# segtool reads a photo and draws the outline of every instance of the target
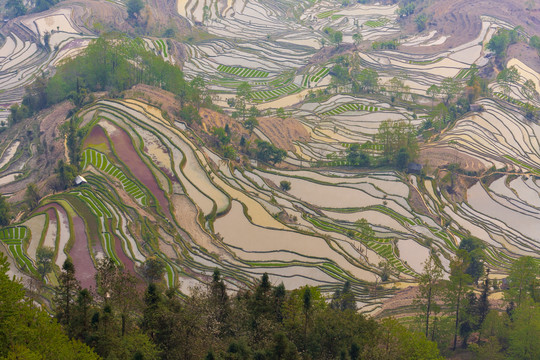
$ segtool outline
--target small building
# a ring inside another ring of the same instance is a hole
[[[87,182],[85,178],[80,175],[79,175],[75,178],[74,182],[76,186],[77,184],[77,186],[82,184],[86,184]]]
[[[409,162],[407,169],[407,173],[420,174],[422,170],[422,165],[417,163],[411,162],[410,164]]]
[[[470,107],[470,111],[475,112],[482,112],[484,109],[482,105],[478,104],[471,104]]]

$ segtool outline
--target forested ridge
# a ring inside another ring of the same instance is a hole
[[[75,277],[75,267],[69,259],[64,263],[49,312],[35,306],[18,279],[10,280],[6,273],[9,267],[6,256],[0,257],[0,309],[1,331],[0,358],[8,359],[250,359],[442,359],[436,342],[447,355],[458,339],[478,359],[537,359],[540,349],[537,340],[540,329],[540,307],[538,303],[538,266],[532,258],[524,257],[514,262],[505,293],[506,311],[491,308],[488,298],[490,284],[488,276],[483,279],[480,293],[472,291],[472,277],[467,273],[470,262],[465,250],[461,250],[452,263],[449,280],[442,280],[440,271],[429,259],[421,278],[416,307],[418,316],[409,329],[394,318],[374,319],[356,312],[356,299],[348,282],[330,298],[325,298],[316,287],[307,286],[290,291],[282,285],[271,284],[267,273],[251,287],[233,293],[228,290],[217,268],[207,286],[194,288],[191,295],[182,297],[174,288],[165,290],[161,284],[150,282],[146,284],[108,259],[99,261],[96,277],[97,289],[82,289]],[[473,332],[476,336],[474,341],[466,341]],[[160,272],[157,265],[154,276]]]
[[[164,60],[145,48],[144,41],[138,37],[134,39],[118,33],[108,33],[91,42],[89,46],[78,56],[65,59],[56,70],[54,74],[42,73],[33,83],[26,87],[25,95],[21,105],[17,104],[12,106],[10,119],[15,123],[44,109],[65,100],[70,100],[75,106],[80,107],[91,102],[95,99],[93,92],[106,91],[112,97],[118,96],[121,91],[128,89],[137,84],[145,84],[158,87],[176,94],[182,102],[192,102],[198,104],[205,100],[201,95],[196,86],[198,79],[192,84],[184,79],[184,75],[180,68]],[[190,106],[183,112],[189,112]]]
[[[116,267],[112,261],[106,260],[100,262],[97,276],[98,290],[81,289],[75,277],[75,268],[69,259],[64,263],[52,308],[54,318],[50,318],[45,310],[38,309],[29,298],[25,298],[22,283],[8,279],[6,258],[2,256],[1,293],[2,345],[0,349],[0,357],[11,359],[66,359],[70,358],[141,359],[347,359],[441,359],[436,343],[426,340],[424,335],[409,331],[395,320],[387,319],[379,322],[357,313],[355,298],[347,284],[331,299],[325,299],[316,287],[305,287],[288,292],[283,285],[272,285],[266,274],[250,289],[243,289],[235,294],[228,292],[217,268],[207,287],[194,289],[192,295],[181,299],[174,289],[164,290],[161,285],[151,283],[145,288],[136,278]],[[56,342],[56,349],[46,344]],[[28,323],[28,317],[37,319]],[[36,332],[41,334],[37,342]]]

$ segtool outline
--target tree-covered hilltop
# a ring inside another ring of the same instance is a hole
[[[57,69],[54,75],[49,79],[45,73],[38,77],[31,85],[27,86],[22,105],[14,104],[11,109],[11,121],[16,122],[52,105],[69,98],[78,108],[93,99],[92,92],[101,91],[108,91],[112,96],[137,84],[145,84],[158,87],[176,94],[182,102],[194,102],[198,104],[205,99],[200,99],[201,95],[197,88],[184,79],[184,75],[180,68],[168,62],[146,49],[144,41],[139,38],[133,39],[117,33],[109,33],[94,40],[78,56],[65,59]]]

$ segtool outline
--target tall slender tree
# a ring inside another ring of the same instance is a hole
[[[441,292],[442,269],[437,264],[431,256],[425,261],[423,271],[419,278],[418,294],[415,303],[419,306],[423,316],[425,316],[425,336],[428,338],[431,313],[436,313],[440,310],[440,306],[435,301],[435,300]]]
[[[0,227],[8,226],[11,220],[11,206],[7,199],[4,195],[0,194]]]
[[[450,275],[449,279],[446,283],[444,294],[448,307],[455,317],[453,346],[453,350],[456,350],[458,332],[460,323],[460,311],[465,294],[471,289],[470,285],[472,281],[471,276],[465,272],[469,263],[469,257],[466,250],[458,250],[455,257],[450,261]]]
[[[528,298],[532,298],[535,302],[539,300],[539,283],[538,279],[540,276],[540,268],[535,259],[529,256],[523,256],[516,260],[512,265],[510,273],[508,277],[508,290],[504,293],[505,299],[509,302],[513,302],[519,308],[523,301]]]
[[[38,273],[40,274],[42,279],[45,279],[48,273],[52,272],[54,254],[54,250],[49,247],[39,247],[36,253],[36,260]]]
[[[68,329],[70,329],[72,324],[72,309],[74,305],[77,294],[80,289],[80,283],[75,277],[75,268],[73,263],[70,258],[67,258],[63,264],[61,273],[58,278],[59,285],[56,289],[56,293],[54,302],[55,306],[56,317],[59,323],[63,325]]]

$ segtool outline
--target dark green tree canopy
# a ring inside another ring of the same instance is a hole
[[[127,5],[128,18],[134,18],[139,16],[142,9],[143,10],[144,9],[144,5],[143,0],[128,0]]]

